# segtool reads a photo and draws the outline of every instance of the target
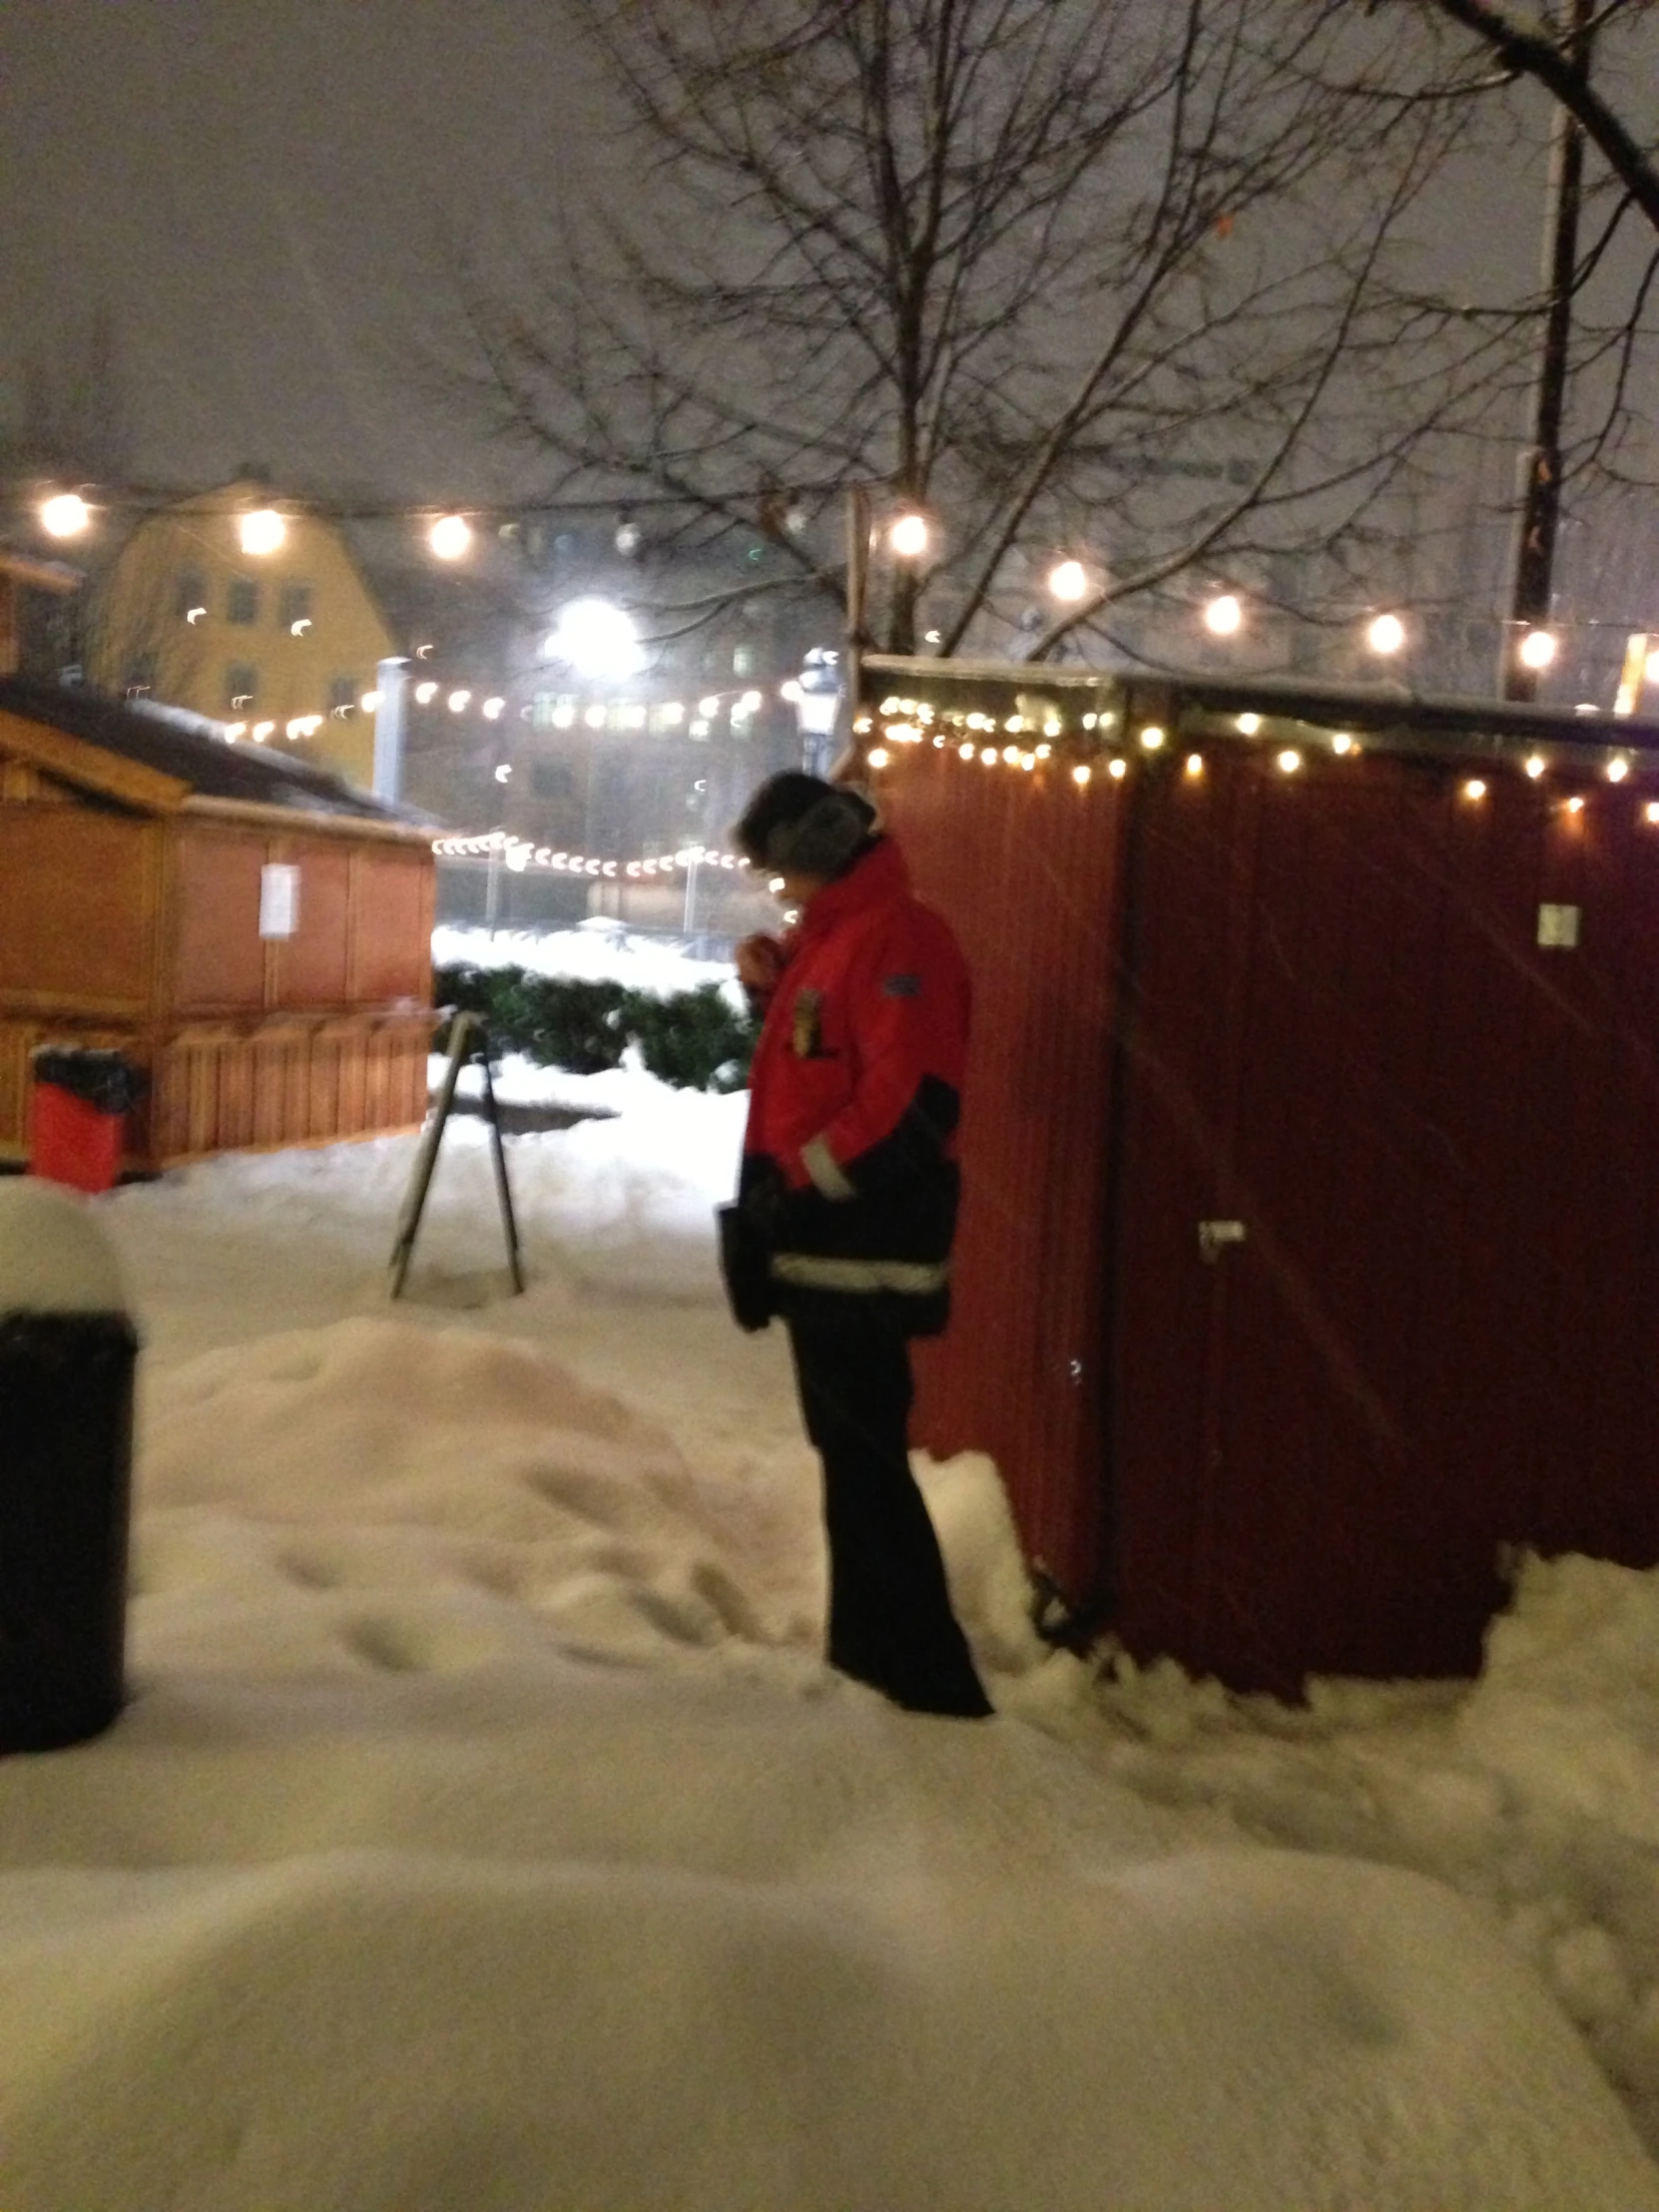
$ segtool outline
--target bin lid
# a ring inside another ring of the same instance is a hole
[[[64,1187],[36,1176],[0,1176],[0,1316],[21,1312],[53,1314],[125,1314],[128,1308],[114,1246],[89,1201]]]

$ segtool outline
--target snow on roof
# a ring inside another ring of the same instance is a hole
[[[419,818],[356,790],[321,768],[265,749],[232,744],[214,722],[185,710],[116,702],[85,689],[49,685],[21,678],[0,678],[0,710],[52,728],[104,751],[180,781],[204,797],[386,822],[411,823]]]

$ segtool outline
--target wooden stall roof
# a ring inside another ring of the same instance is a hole
[[[188,805],[305,817],[308,827],[351,827],[418,839],[431,834],[419,816],[360,793],[319,768],[253,746],[228,742],[205,720],[182,711],[130,706],[75,687],[52,686],[20,678],[0,678],[0,749],[13,751],[60,780],[141,812],[170,813]]]
[[[0,545],[0,576],[29,588],[48,591],[63,596],[77,591],[86,582],[84,573],[66,563],[43,559]]]

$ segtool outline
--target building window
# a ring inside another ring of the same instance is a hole
[[[312,619],[312,585],[304,582],[290,582],[281,587],[278,600],[278,623],[282,628],[290,630],[298,623],[310,623]]]
[[[329,682],[329,706],[331,710],[351,707],[355,704],[358,694],[358,680],[351,674],[333,676]]]
[[[227,594],[227,621],[233,625],[248,626],[255,624],[259,620],[260,586],[255,579],[238,577],[230,581]]]
[[[175,580],[175,614],[178,619],[188,619],[194,612],[206,610],[206,584],[202,572],[194,569],[180,571]]]
[[[231,664],[225,670],[225,705],[234,712],[245,712],[255,704],[258,693],[258,671],[252,664]]]

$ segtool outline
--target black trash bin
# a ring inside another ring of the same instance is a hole
[[[114,1721],[123,1703],[133,1401],[137,1341],[107,1239],[84,1202],[52,1184],[17,1178],[0,1183],[0,1752],[54,1749],[95,1735]]]

